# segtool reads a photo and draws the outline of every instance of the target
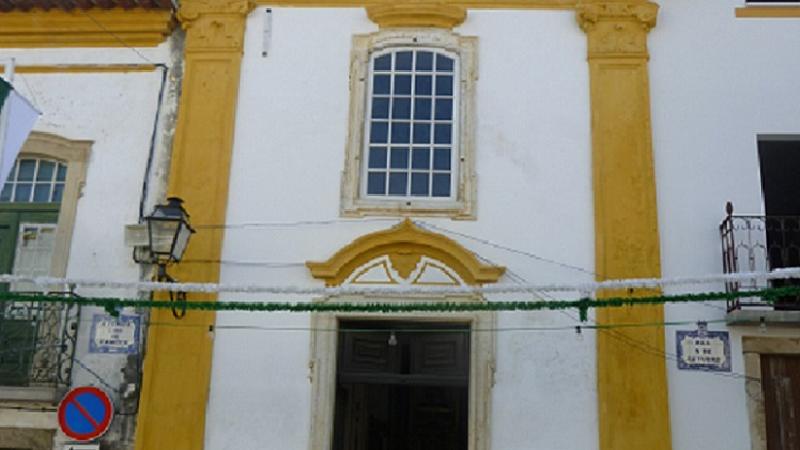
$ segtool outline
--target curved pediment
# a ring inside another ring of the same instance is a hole
[[[432,270],[440,271],[444,276],[459,284],[476,285],[496,282],[505,272],[505,267],[482,264],[473,253],[455,241],[440,234],[425,230],[417,226],[411,220],[407,219],[390,229],[368,234],[358,238],[338,251],[327,261],[306,263],[313,277],[324,280],[327,286],[338,286],[345,282],[358,280],[372,268],[380,266],[385,267],[387,278],[382,282],[375,278],[375,283],[394,284],[399,280],[411,284],[426,284],[419,281],[434,276]]]

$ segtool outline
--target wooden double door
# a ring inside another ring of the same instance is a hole
[[[356,322],[351,321],[340,324],[337,364],[337,382],[333,450],[468,450],[468,403],[470,330],[467,324],[403,322],[386,321]]]

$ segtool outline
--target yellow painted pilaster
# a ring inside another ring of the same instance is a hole
[[[661,276],[655,181],[651,137],[647,39],[649,30],[655,26],[659,6],[649,1],[623,1],[587,2],[577,6],[577,17],[580,25],[587,34],[590,77],[593,171],[596,244],[596,271],[598,280]],[[671,448],[671,438],[665,358],[653,355],[664,351],[664,332],[661,327],[600,331],[597,337],[597,360],[600,450],[666,450]],[[636,322],[663,322],[663,306],[598,309],[597,320],[600,325]],[[621,292],[604,292],[604,296],[629,295],[633,297],[658,294],[651,290],[630,290]]]
[[[222,224],[225,218],[236,103],[239,83],[245,20],[251,5],[245,0],[182,0],[178,16],[186,33],[184,71],[176,132],[173,146],[168,193],[182,198],[194,224]],[[199,450],[204,446],[204,425],[210,378],[212,345],[209,329],[216,319],[213,312],[189,311],[184,319],[177,321],[168,309],[154,309],[151,313],[151,325],[149,329],[139,416],[137,425],[136,450]],[[186,259],[220,260],[223,231],[203,229],[193,236],[187,250]],[[169,273],[181,281],[194,282],[216,282],[219,278],[219,266],[214,264],[198,264],[173,267]],[[214,300],[214,295],[190,295],[189,300]]]

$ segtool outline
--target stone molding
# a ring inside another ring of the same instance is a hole
[[[420,3],[413,2],[407,3],[385,4],[366,6],[368,18],[382,28],[401,27],[429,27],[451,29],[463,23],[466,18],[467,12],[463,6],[440,3]]]
[[[251,0],[234,0],[229,2],[216,0],[190,0],[181,3],[177,16],[182,28],[187,31],[186,46],[186,51],[232,51],[241,52],[243,48],[244,33],[243,32],[244,22],[243,18],[252,10],[255,5]]]

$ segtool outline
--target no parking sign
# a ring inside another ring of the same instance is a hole
[[[104,434],[110,425],[113,415],[113,406],[109,397],[105,392],[95,387],[85,386],[70,390],[59,404],[57,412],[59,425],[64,434],[74,440],[83,442],[92,440]]]

